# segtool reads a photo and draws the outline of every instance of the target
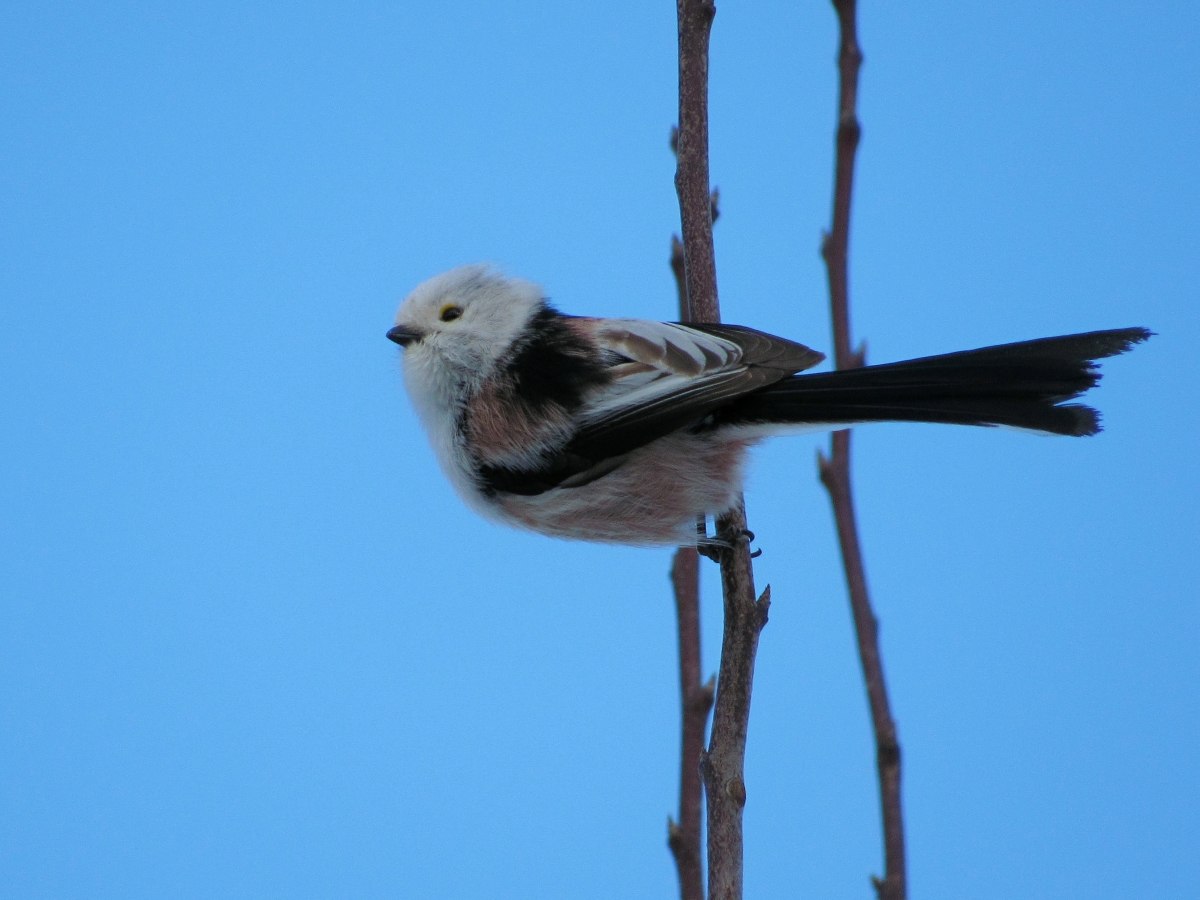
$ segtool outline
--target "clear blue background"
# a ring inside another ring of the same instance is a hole
[[[0,10],[0,378],[4,397],[0,518],[0,892],[13,897],[379,897],[664,898],[676,892],[664,825],[676,806],[677,700],[668,552],[562,544],[476,520],[442,480],[400,386],[396,348],[383,339],[397,301],[420,279],[457,263],[486,259],[539,282],[569,312],[674,317],[667,239],[679,227],[667,133],[676,116],[673,3],[12,4]],[[862,529],[901,741],[914,898],[1194,897],[1200,784],[1196,353],[1200,298],[1200,16],[1194,3],[863,4],[862,144],[852,247],[855,328],[875,362],[1089,328],[1147,324],[1160,336],[1105,368],[1103,436],[1077,441],[986,430],[880,425],[857,435],[855,466]],[[760,650],[748,763],[747,896],[867,899],[880,856],[872,749],[827,500],[816,480],[817,437],[765,446],[756,456],[747,501],[775,604]],[[723,196],[717,248],[725,317],[829,348],[820,234],[828,219],[833,144],[835,20],[828,2],[719,5],[712,50],[712,172]],[[705,573],[705,670],[715,670],[719,611],[711,566]]]

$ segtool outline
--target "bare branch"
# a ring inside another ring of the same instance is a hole
[[[704,892],[701,847],[702,790],[700,768],[708,716],[713,704],[713,682],[701,683],[699,603],[699,556],[694,547],[684,547],[677,550],[673,560],[671,576],[678,618],[681,712],[681,753],[679,819],[668,825],[668,843],[675,860],[678,874],[681,900],[703,900]]]
[[[711,0],[677,0],[679,59],[679,121],[676,140],[677,169],[675,183],[680,205],[685,267],[685,282],[690,320],[719,322],[719,307],[713,246],[708,151],[708,50],[710,29],[716,10]]]
[[[717,537],[727,548],[719,551],[725,612],[721,660],[710,744],[701,768],[707,795],[709,897],[730,900],[742,897],[743,865],[742,811],[745,804],[744,757],[755,656],[759,632],[765,623],[769,599],[756,600],[743,505],[739,500],[733,512],[717,519]],[[708,166],[708,132],[707,111],[709,34],[716,8],[710,0],[677,0],[679,51],[679,118],[676,187],[680,202],[689,320],[720,322],[712,230],[712,202]]]
[[[707,803],[709,894],[710,900],[741,900],[743,884],[743,846],[742,813],[748,796],[744,776],[744,762],[754,665],[759,634],[766,623],[770,602],[769,587],[758,600],[745,600],[744,591],[751,586],[738,568],[727,564],[728,553],[722,555],[722,575],[725,614],[720,670],[710,746],[703,758],[701,769],[706,791]]]
[[[853,500],[850,471],[851,432],[843,429],[832,436],[830,456],[819,458],[820,478],[829,493],[833,507],[875,737],[884,837],[885,877],[873,879],[879,900],[903,900],[906,896],[905,850],[900,788],[900,748],[888,698],[877,636],[877,622],[869,598]],[[861,132],[857,111],[858,77],[862,59],[856,33],[856,0],[832,0],[839,20],[839,94],[832,224],[822,243],[829,285],[836,368],[842,369],[864,365],[863,351],[852,349],[849,309],[849,284],[848,271],[849,229],[855,158]]]
[[[679,819],[668,821],[668,844],[676,864],[681,900],[704,900],[703,858],[701,852],[701,821],[703,801],[700,768],[709,713],[713,703],[713,681],[701,683],[701,655],[699,599],[699,555],[694,547],[680,547],[675,554],[670,572],[677,615],[680,672],[681,732]],[[672,236],[670,264],[675,277],[681,319],[687,316],[682,243]]]

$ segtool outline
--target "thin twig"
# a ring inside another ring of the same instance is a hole
[[[675,182],[680,204],[689,321],[719,322],[719,307],[712,234],[710,187],[708,152],[708,121],[707,108],[709,35],[716,8],[710,0],[677,0],[679,55],[679,119],[676,143],[677,168]]]
[[[702,789],[700,767],[709,712],[713,704],[713,681],[701,683],[701,660],[699,594],[699,555],[694,547],[680,547],[673,556],[671,579],[677,614],[680,674],[681,735],[679,819],[668,821],[668,843],[676,865],[681,900],[704,900],[703,858],[701,853]],[[682,243],[672,237],[670,264],[675,276],[681,319],[687,316]]]
[[[879,900],[903,900],[906,896],[905,850],[900,788],[900,750],[895,723],[891,715],[877,635],[877,622],[869,598],[854,506],[850,471],[851,431],[845,430],[833,433],[830,456],[819,458],[820,478],[829,493],[833,507],[875,737],[884,839],[885,875],[873,880]],[[855,157],[861,131],[857,113],[858,75],[862,60],[856,32],[856,0],[833,0],[839,23],[839,94],[832,224],[821,245],[829,284],[836,368],[842,369],[864,365],[863,351],[851,349],[848,272],[849,229]]]
[[[679,819],[668,823],[668,843],[676,864],[681,900],[703,900],[704,890],[701,844],[702,791],[700,767],[708,715],[713,703],[713,682],[701,683],[698,586],[699,582],[699,555],[694,547],[681,547],[675,553],[671,571],[678,621],[681,711],[681,751]]]
[[[769,587],[756,601],[747,574],[737,566],[726,564],[731,553],[722,554],[722,583],[725,600],[721,663],[709,750],[703,757],[701,769],[706,791],[707,804],[709,900],[741,900],[743,883],[743,847],[742,814],[748,796],[743,773],[754,665],[759,634],[766,623],[770,602]],[[744,520],[740,505],[732,521]],[[749,556],[743,542],[742,553]]]
[[[709,898],[713,900],[737,900],[742,897],[743,865],[742,813],[746,799],[744,761],[754,663],[759,633],[766,621],[769,598],[756,599],[743,504],[739,500],[733,511],[717,519],[716,535],[729,549],[719,552],[725,613],[720,667],[710,743],[701,767],[707,800]],[[680,202],[689,320],[720,322],[712,232],[711,198],[708,165],[708,133],[707,110],[709,33],[716,8],[710,0],[677,0],[679,51],[679,117],[676,187]]]

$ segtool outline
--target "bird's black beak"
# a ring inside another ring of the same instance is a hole
[[[406,347],[411,344],[419,340],[423,337],[423,333],[412,328],[397,325],[387,331],[386,337],[402,347]]]

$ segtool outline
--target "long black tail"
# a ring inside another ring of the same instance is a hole
[[[1093,435],[1100,430],[1099,413],[1088,405],[1068,403],[1096,385],[1100,377],[1094,361],[1123,353],[1153,334],[1144,328],[1127,328],[1027,341],[836,372],[795,375],[747,397],[727,409],[722,419],[730,423],[767,422],[797,424],[813,423],[846,424],[875,421],[911,421],[1013,427],[1072,436]]]

